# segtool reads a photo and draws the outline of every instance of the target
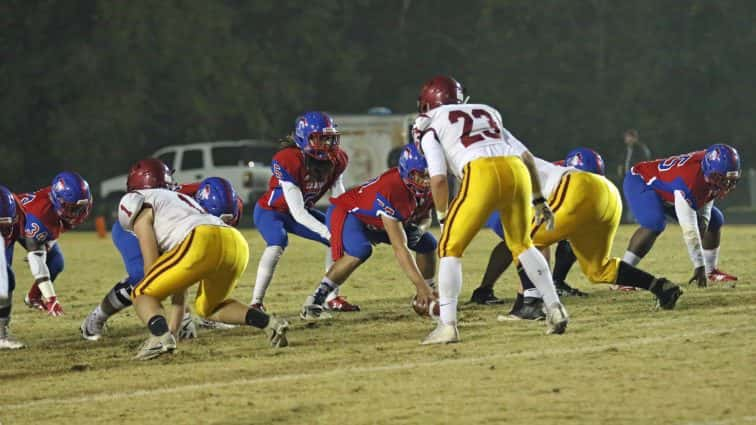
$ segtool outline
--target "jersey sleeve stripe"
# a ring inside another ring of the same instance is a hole
[[[464,201],[467,196],[468,192],[470,176],[470,165],[469,163],[464,166],[464,179],[459,194],[452,202],[442,234],[439,245],[439,257],[446,257],[447,247],[450,231],[460,206]]]
[[[146,288],[159,276],[182,260],[191,247],[195,232],[193,229],[188,237],[176,248],[157,264],[151,268],[143,280],[136,286],[132,292],[132,298],[135,298],[139,295],[143,295]]]

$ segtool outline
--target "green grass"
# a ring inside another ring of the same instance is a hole
[[[753,283],[756,227],[729,226],[723,238],[722,266],[741,277],[736,287],[688,288],[674,311],[652,311],[653,297],[645,292],[615,293],[605,285],[590,285],[575,267],[568,281],[592,294],[587,299],[564,298],[573,320],[564,336],[545,336],[543,323],[498,323],[495,316],[506,308],[462,306],[460,328],[462,344],[426,347],[417,344],[434,326],[415,315],[408,303],[414,290],[398,268],[389,247],[378,247],[372,257],[341,291],[363,307],[363,312],[344,314],[327,323],[307,326],[296,319],[298,308],[322,275],[323,248],[295,237],[281,262],[266,301],[270,310],[291,320],[290,348],[271,350],[261,332],[247,328],[224,331],[201,331],[199,339],[180,344],[176,353],[145,364],[130,360],[147,333],[130,310],[112,319],[105,339],[94,343],[80,339],[78,325],[112,285],[125,275],[113,245],[91,233],[74,233],[61,238],[67,266],[56,285],[67,315],[52,319],[24,307],[21,299],[31,280],[26,266],[18,257],[15,264],[19,286],[14,305],[13,333],[30,345],[26,350],[0,353],[0,384],[0,423],[111,424],[175,423],[376,424],[420,423],[495,424],[503,423],[616,424],[728,424],[756,422],[756,287]],[[678,230],[672,225],[643,264],[648,271],[686,282],[691,268]],[[488,231],[477,236],[464,259],[464,301],[478,282],[495,240]],[[250,265],[234,294],[242,301],[249,301],[256,263],[263,246],[258,233],[247,231],[252,253]],[[510,301],[516,274],[509,270],[496,289]],[[614,253],[623,252],[632,228],[621,228]]]

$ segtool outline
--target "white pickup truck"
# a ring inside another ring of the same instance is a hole
[[[214,176],[226,178],[232,183],[245,204],[252,204],[267,188],[268,180],[271,174],[270,167],[271,159],[279,147],[275,143],[258,140],[241,140],[237,141],[218,141],[181,145],[167,146],[155,152],[152,157],[160,159],[170,167],[175,169],[174,177],[178,183],[196,182],[208,177]],[[127,174],[104,180],[100,186],[100,199],[115,202],[125,193]]]

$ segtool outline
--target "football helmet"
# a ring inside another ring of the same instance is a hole
[[[0,233],[3,237],[7,237],[11,234],[13,227],[17,220],[17,209],[15,199],[11,191],[7,188],[3,186],[0,186]]]
[[[129,171],[127,179],[127,191],[131,192],[135,190],[163,188],[174,190],[176,186],[172,176],[173,172],[167,165],[160,160],[155,158],[148,158],[139,161],[132,165]]]
[[[93,200],[88,182],[75,172],[64,171],[55,176],[52,181],[50,195],[51,202],[56,213],[64,223],[73,226],[81,224],[88,216],[92,208]]]
[[[588,148],[579,147],[569,152],[565,158],[564,165],[596,174],[603,175],[605,174],[605,168],[603,159],[600,154],[593,150]]]
[[[436,76],[425,83],[421,88],[417,103],[419,113],[425,113],[437,107],[448,104],[460,104],[464,103],[464,91],[462,86],[458,81],[451,77],[445,76]]]
[[[405,146],[404,150],[400,156],[398,166],[400,174],[404,182],[417,196],[421,196],[427,193],[430,188],[430,178],[428,172],[428,167],[426,159],[419,151],[417,147],[413,142]]]
[[[210,177],[205,179],[201,182],[195,195],[195,198],[203,209],[209,213],[222,219],[225,223],[233,225],[239,218],[239,205],[237,201],[237,194],[231,183],[226,179],[218,177]]]
[[[726,144],[714,144],[706,149],[704,158],[701,164],[701,169],[707,182],[711,185],[715,187],[718,192],[718,198],[722,198],[734,189],[741,175],[741,166],[739,154],[736,149]]]
[[[318,111],[310,111],[297,118],[295,125],[294,140],[297,146],[307,155],[319,160],[328,160],[333,152],[337,149],[340,143],[340,134],[333,120],[327,113]]]

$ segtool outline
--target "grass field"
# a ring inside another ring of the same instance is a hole
[[[615,293],[605,285],[590,285],[575,267],[568,281],[592,294],[587,299],[564,298],[573,320],[564,336],[545,336],[543,323],[498,323],[495,316],[505,308],[462,306],[460,328],[462,344],[426,347],[417,344],[434,326],[415,315],[408,304],[414,290],[396,265],[389,247],[379,247],[366,265],[344,286],[342,293],[362,305],[363,312],[343,314],[329,322],[306,326],[297,319],[298,307],[321,278],[323,250],[315,244],[293,238],[265,301],[270,311],[291,319],[290,347],[271,350],[261,332],[250,328],[201,332],[198,339],[180,344],[176,354],[141,364],[130,359],[148,334],[131,311],[111,319],[106,337],[97,343],[81,340],[78,329],[80,322],[124,272],[112,243],[88,233],[65,234],[61,242],[67,266],[56,285],[67,314],[62,318],[50,318],[24,307],[21,299],[31,280],[26,265],[15,258],[19,285],[14,305],[13,333],[29,345],[24,351],[0,352],[1,424],[34,423],[76,424],[83,423],[122,424],[166,423],[179,424],[271,423],[278,424],[444,423],[475,424],[521,423],[598,424],[731,424],[756,422],[756,269],[756,226],[729,226],[723,237],[722,267],[740,276],[737,287],[686,288],[675,311],[652,311],[653,297],[647,293]],[[671,225],[642,266],[677,281],[687,281],[691,266],[678,230]],[[495,240],[485,231],[473,243],[464,260],[464,301],[477,284]],[[244,232],[252,247],[250,266],[234,294],[242,301],[248,302],[262,240],[255,231]],[[496,290],[511,302],[515,273],[509,270]],[[632,228],[621,228],[614,253],[623,252]]]

